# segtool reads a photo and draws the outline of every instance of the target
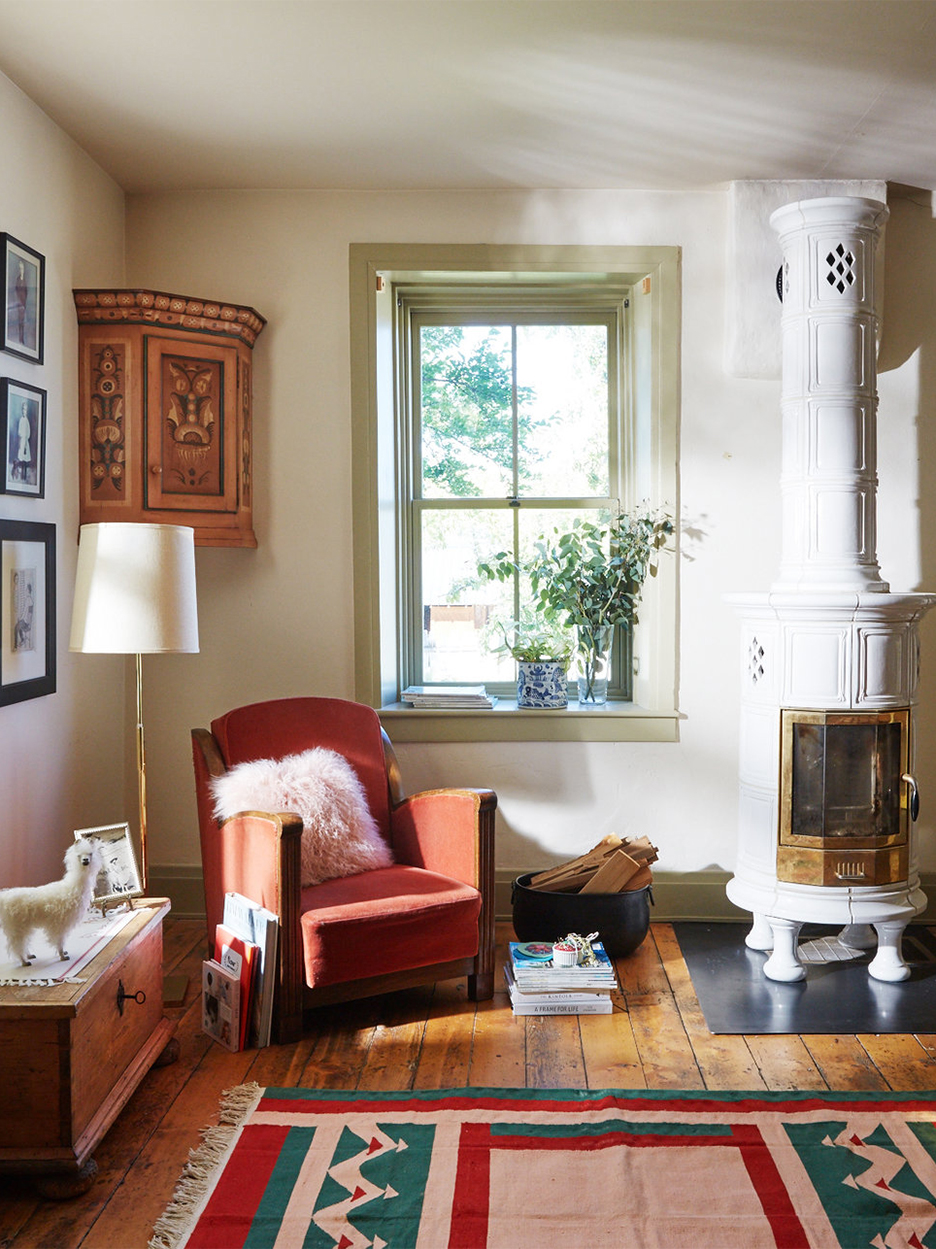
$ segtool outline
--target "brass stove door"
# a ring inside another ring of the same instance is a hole
[[[909,763],[909,709],[874,713],[839,713],[784,710],[781,714],[781,793],[778,879],[794,883],[841,886],[892,884],[908,878],[908,786],[904,779]]]

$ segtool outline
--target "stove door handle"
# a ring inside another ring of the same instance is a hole
[[[918,818],[920,805],[919,793],[915,777],[908,773],[904,773],[901,779],[907,783],[909,794],[909,799],[908,803],[911,820],[915,822]]]

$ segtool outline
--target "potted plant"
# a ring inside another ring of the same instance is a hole
[[[579,703],[604,703],[607,698],[608,668],[612,640],[617,626],[630,630],[637,618],[637,606],[646,577],[656,575],[659,553],[675,530],[672,519],[664,512],[646,507],[633,511],[622,511],[606,520],[576,519],[568,530],[557,529],[536,539],[533,556],[517,564],[505,551],[479,566],[480,575],[506,581],[518,572],[528,577],[533,591],[535,609],[546,622],[575,630],[575,646],[581,671],[578,681]]]
[[[500,624],[504,641],[494,649],[500,653],[509,653],[518,664],[517,691],[517,707],[527,709],[562,709],[568,706],[567,673],[573,651],[572,639],[569,633],[546,620],[534,618],[514,621],[507,625]]]

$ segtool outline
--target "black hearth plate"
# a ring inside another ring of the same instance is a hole
[[[709,1030],[715,1034],[929,1033],[936,1031],[936,939],[926,926],[914,925],[905,930],[903,952],[912,972],[910,978],[896,985],[875,980],[866,971],[874,951],[849,955],[835,939],[838,929],[805,924],[800,935],[800,950],[819,961],[806,963],[806,979],[795,983],[771,982],[761,970],[768,954],[748,949],[743,942],[750,924],[677,922],[674,929]]]

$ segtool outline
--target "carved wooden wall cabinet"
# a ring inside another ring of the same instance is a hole
[[[82,290],[74,291],[79,327],[80,523],[116,521],[176,523],[193,527],[198,546],[256,547],[252,523],[252,348],[266,321],[252,308],[144,290]]]

